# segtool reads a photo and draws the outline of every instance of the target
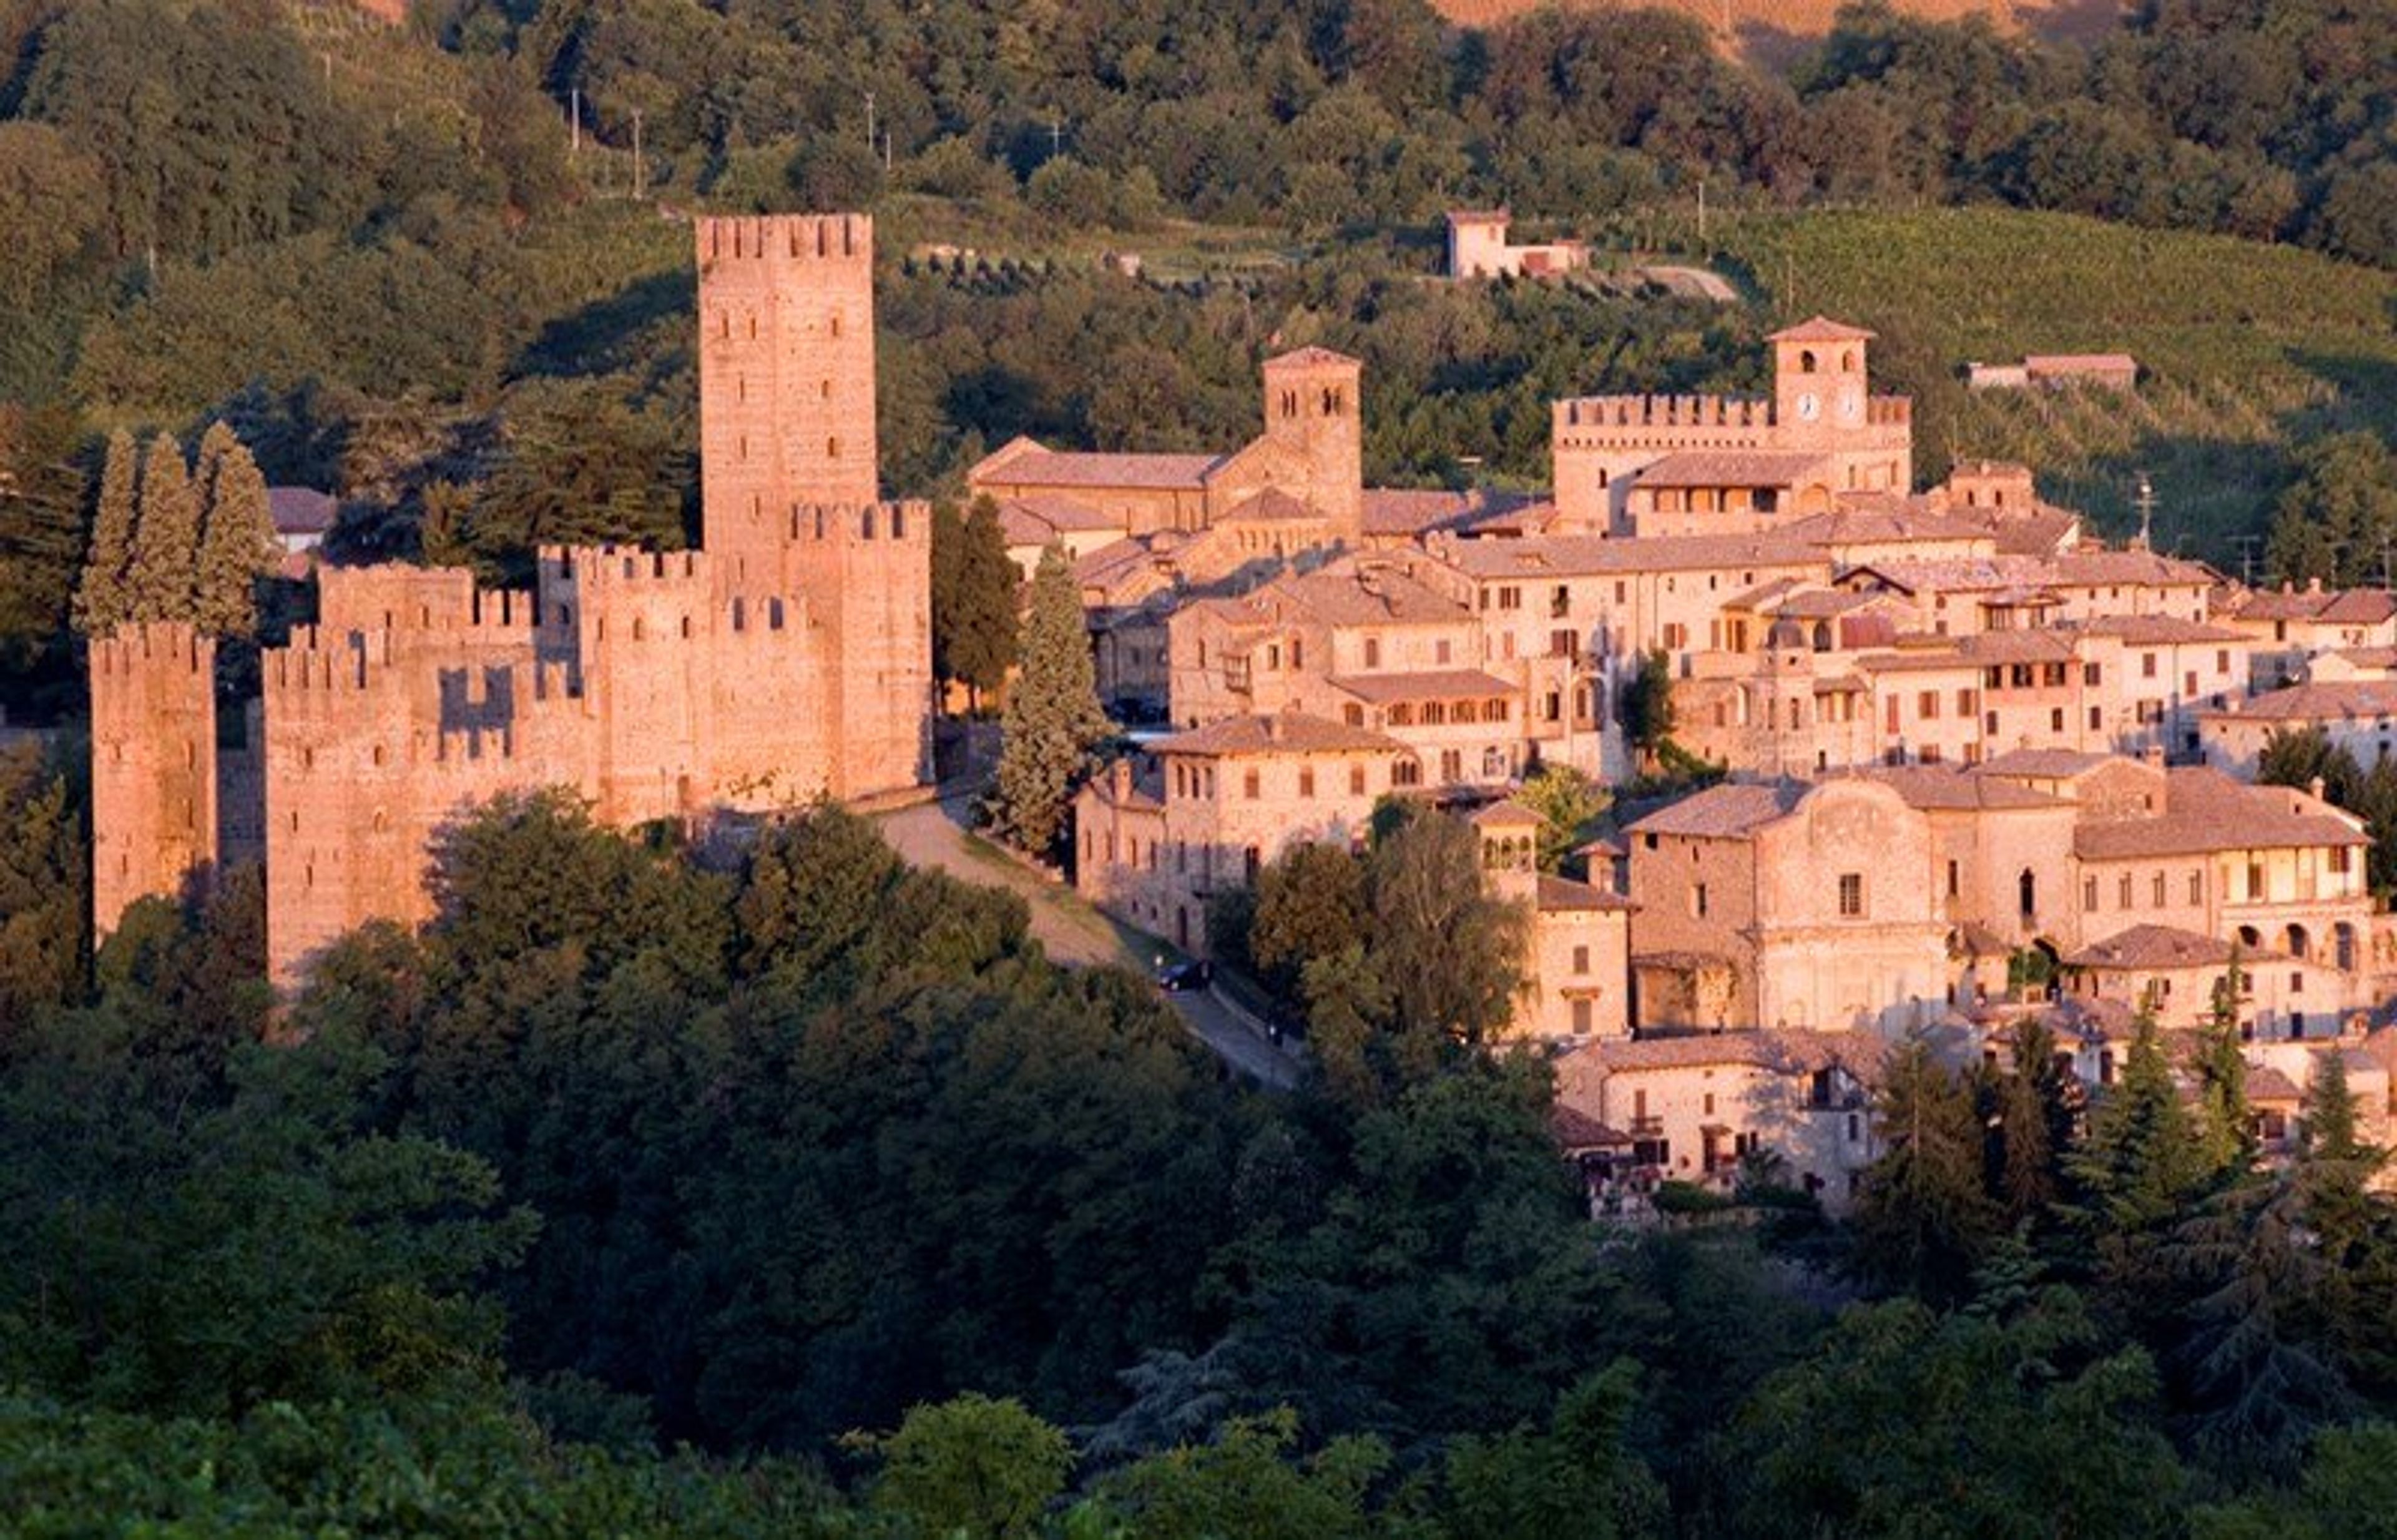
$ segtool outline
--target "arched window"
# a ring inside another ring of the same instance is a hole
[[[1810,350],[1802,350],[1800,355],[1800,369],[1801,373],[1811,374],[1817,371],[1816,355]]]
[[[2033,920],[2037,913],[2037,879],[2034,872],[2026,867],[2018,876],[2018,907],[2020,917],[2027,922]]]

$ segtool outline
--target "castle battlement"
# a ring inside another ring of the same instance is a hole
[[[1775,425],[1774,405],[1769,398],[1712,395],[1627,395],[1562,399],[1553,403],[1555,424],[1559,430],[1588,427],[1713,427],[1766,428]]]
[[[186,675],[208,674],[213,677],[214,644],[186,622],[144,622],[129,623],[90,642],[90,667],[94,675],[119,679],[155,676],[169,669]]]
[[[794,542],[859,540],[929,545],[931,524],[930,503],[919,500],[866,503],[805,503],[793,506],[787,524],[787,538]]]
[[[703,266],[745,261],[833,261],[870,264],[872,247],[872,217],[864,214],[703,217],[696,221],[699,258]]]

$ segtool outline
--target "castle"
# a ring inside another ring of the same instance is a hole
[[[247,774],[217,748],[213,641],[181,625],[141,625],[95,641],[91,652],[96,929],[104,935],[138,897],[177,891],[194,872],[262,853],[266,869],[270,966],[279,984],[300,979],[313,955],[359,923],[429,917],[428,850],[441,828],[496,794],[569,787],[611,825],[793,808],[821,794],[850,799],[917,785],[930,770],[930,516],[923,505],[878,500],[870,220],[863,215],[705,219],[697,221],[703,549],[543,548],[533,592],[482,590],[466,570],[389,565],[322,571],[317,621],[262,656],[262,700],[247,712],[257,766]]]

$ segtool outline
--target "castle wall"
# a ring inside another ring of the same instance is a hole
[[[93,640],[89,655],[92,726],[93,904],[96,933],[103,937],[114,930],[126,909],[140,897],[180,893],[190,875],[213,867],[218,858],[217,752],[214,682],[215,641],[183,623],[144,623]]]

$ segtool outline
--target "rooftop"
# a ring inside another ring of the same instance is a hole
[[[1809,790],[1802,783],[1782,781],[1764,783],[1721,784],[1694,793],[1632,823],[1625,832],[1631,835],[1666,835],[1707,837],[1737,837],[1789,813]]]
[[[1402,744],[1382,733],[1295,711],[1274,714],[1253,714],[1223,718],[1202,727],[1160,739],[1151,745],[1151,753],[1214,757],[1246,755],[1385,752],[1404,752]]]

